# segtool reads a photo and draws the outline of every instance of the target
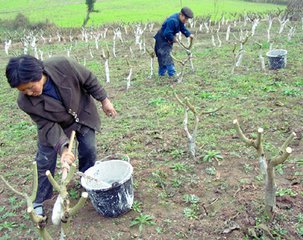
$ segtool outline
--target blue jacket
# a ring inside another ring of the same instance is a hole
[[[179,13],[176,13],[167,18],[164,23],[163,23],[161,28],[162,36],[163,37],[169,42],[172,43],[176,34],[181,31],[186,37],[188,37],[192,34],[191,33],[180,20],[179,17]]]

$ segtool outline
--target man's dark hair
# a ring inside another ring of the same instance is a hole
[[[44,67],[43,62],[30,55],[21,55],[23,56],[15,57],[11,58],[8,63],[6,67],[6,75],[8,82],[12,88],[18,87],[19,85],[33,81],[39,81],[42,77],[42,75],[44,71]]]

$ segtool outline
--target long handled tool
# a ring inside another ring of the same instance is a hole
[[[59,194],[54,205],[52,215],[52,221],[54,225],[59,225],[61,221],[61,219],[64,213],[63,204],[63,199]],[[62,188],[66,186],[63,186],[64,183],[63,183],[67,176],[69,167],[68,162],[67,164],[66,162],[62,164]],[[68,148],[68,153],[70,153],[72,152],[73,144],[75,136],[75,131],[72,131]]]
[[[62,164],[62,182],[66,179],[69,167],[68,165],[67,167],[68,163],[67,164],[66,162]],[[75,131],[72,131],[69,143],[68,150],[67,152],[70,153],[72,153],[73,144],[75,136]]]

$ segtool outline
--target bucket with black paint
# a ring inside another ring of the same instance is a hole
[[[106,217],[116,217],[129,211],[132,206],[134,197],[133,186],[133,168],[129,161],[129,157],[124,155],[116,155],[112,156],[109,156],[101,160],[96,162],[94,166],[86,170],[84,174],[88,177],[81,177],[81,185],[85,188],[88,193],[92,203],[97,212]]]
[[[269,60],[269,68],[272,70],[280,69],[286,67],[287,59],[287,50],[279,49],[274,49],[272,50],[271,50],[266,54]]]

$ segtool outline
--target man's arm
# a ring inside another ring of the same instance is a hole
[[[166,40],[170,43],[171,43],[175,42],[175,38],[174,34],[176,26],[175,27],[175,22],[172,20],[168,20],[170,21],[167,21],[165,30],[163,31],[163,35]]]
[[[186,37],[190,37],[192,35],[193,36],[189,30],[188,30],[184,24],[181,24],[180,30]]]

